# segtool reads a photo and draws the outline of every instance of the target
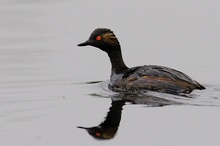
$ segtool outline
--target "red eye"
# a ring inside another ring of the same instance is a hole
[[[96,135],[98,137],[102,136],[101,135],[101,133],[97,132]]]
[[[97,36],[96,39],[98,41],[100,41],[102,39],[101,36]]]

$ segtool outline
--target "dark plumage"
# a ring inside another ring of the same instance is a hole
[[[103,28],[99,28],[94,30],[88,40],[82,43],[77,46],[85,46],[90,45],[98,48],[107,53],[110,59],[112,67],[111,76],[111,85],[113,90],[120,91],[125,91],[131,93],[135,93],[139,91],[148,90],[161,92],[173,94],[188,93],[192,92],[195,89],[199,89],[201,90],[206,88],[185,74],[179,71],[166,67],[154,65],[149,65],[141,66],[130,68],[127,67],[124,62],[122,56],[120,44],[118,40],[114,34],[110,29]]]

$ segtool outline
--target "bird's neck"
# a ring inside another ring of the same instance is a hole
[[[128,68],[125,64],[123,60],[120,46],[116,46],[118,47],[117,49],[113,48],[114,49],[108,49],[111,50],[107,52],[111,62],[112,68],[112,74],[116,73],[117,74],[121,73],[123,70],[128,69]]]

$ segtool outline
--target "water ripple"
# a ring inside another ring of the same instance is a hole
[[[220,85],[211,85],[205,86],[208,88],[204,90],[196,90],[191,93],[184,96],[180,96],[163,93],[148,91],[146,93],[137,95],[124,95],[111,91],[108,88],[109,82],[108,80],[100,83],[100,88],[99,93],[93,94],[94,95],[104,97],[110,97],[113,99],[124,99],[136,104],[146,104],[150,102],[153,103],[169,105],[171,104],[176,105],[176,104],[180,105],[186,105],[205,106],[220,106],[220,94],[219,89],[220,91]]]

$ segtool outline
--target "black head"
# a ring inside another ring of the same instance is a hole
[[[99,48],[104,51],[108,52],[108,50],[110,47],[113,48],[115,47],[116,48],[120,47],[120,45],[116,37],[113,32],[109,29],[105,28],[98,28],[94,30],[90,36],[88,40],[80,44],[77,45],[80,46],[86,46],[88,45],[93,46]]]

